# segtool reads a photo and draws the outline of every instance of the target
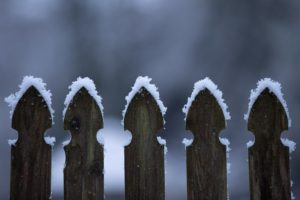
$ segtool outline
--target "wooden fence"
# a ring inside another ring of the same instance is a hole
[[[17,130],[19,136],[17,142],[11,146],[11,185],[10,200],[38,200],[49,199],[51,195],[51,146],[44,141],[44,134],[47,129],[51,128],[52,118],[48,104],[40,90],[34,85],[27,87],[18,100],[12,115],[12,128]],[[158,104],[157,99],[147,85],[140,84],[140,86],[132,97],[124,114],[124,128],[132,133],[132,141],[125,149],[125,200],[165,200],[164,146],[158,143],[156,134],[165,125],[162,111]],[[285,107],[271,87],[265,87],[255,100],[249,113],[248,128],[255,136],[255,142],[249,151],[250,200],[291,200],[291,185],[288,147],[282,144],[280,138],[281,131],[288,129],[288,118]],[[188,200],[224,200],[228,198],[227,185],[227,167],[226,146],[220,142],[219,134],[226,126],[224,110],[220,105],[220,100],[209,87],[206,88],[204,83],[204,88],[195,95],[188,110],[186,118],[186,129],[191,131],[194,135],[194,141],[186,148],[187,162],[187,182]],[[70,143],[65,146],[66,162],[64,172],[64,200],[99,200],[104,199],[104,176],[103,172],[104,160],[103,146],[97,142],[96,135],[98,130],[103,128],[103,113],[97,101],[87,87],[77,85],[77,92],[73,95],[64,115],[64,129],[70,131],[72,136]]]

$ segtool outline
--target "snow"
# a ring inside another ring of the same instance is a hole
[[[296,198],[291,190],[291,198],[292,200],[296,199]],[[291,184],[291,188],[292,188],[294,183],[293,182],[292,180],[290,186]]]
[[[257,82],[257,87],[255,90],[251,90],[251,93],[249,99],[248,111],[247,114],[244,115],[244,118],[247,122],[252,108],[252,107],[254,104],[259,95],[267,88],[269,89],[271,93],[275,94],[283,106],[286,112],[288,119],[288,124],[290,128],[291,126],[291,118],[290,118],[287,104],[283,97],[283,92],[282,94],[281,88],[282,88],[280,83],[274,81],[269,78],[265,78]]]
[[[191,145],[193,141],[193,139],[190,139],[184,138],[182,142],[185,146],[185,148]]]
[[[103,134],[101,134],[101,130],[100,132],[99,130],[96,136],[98,143],[104,145],[105,143],[105,139]]]
[[[17,141],[17,139],[9,139],[8,142],[9,146],[15,146]]]
[[[158,135],[157,139],[160,145],[164,145],[165,147],[166,143],[166,140],[162,138],[159,136]]]
[[[17,104],[27,90],[32,86],[36,88],[43,98],[48,106],[49,111],[51,115],[53,125],[54,123],[54,111],[51,106],[52,104],[51,97],[52,95],[50,91],[48,90],[46,90],[46,85],[41,78],[36,78],[32,76],[25,76],[22,82],[20,86],[19,84],[19,91],[14,94],[12,94],[9,96],[5,98],[5,100],[11,108],[10,113],[10,118],[12,118],[14,112]]]
[[[136,94],[141,92],[141,88],[144,87],[153,97],[156,101],[156,102],[159,107],[162,114],[164,116],[167,110],[167,108],[162,104],[164,103],[160,100],[160,96],[157,88],[154,84],[150,83],[152,79],[147,76],[141,77],[143,76],[139,76],[136,80],[135,83],[130,92],[125,98],[125,99],[127,103],[122,113],[123,117],[122,121],[122,125],[124,125],[124,121],[125,115],[127,111],[129,105],[132,100]]]
[[[282,144],[288,147],[289,147],[289,151],[291,154],[294,150],[295,152],[296,147],[296,143],[286,138],[281,138],[281,140]],[[249,141],[248,141],[246,145],[247,145],[247,148],[249,148],[253,146],[255,142],[251,140]]]
[[[226,121],[231,119],[230,113],[227,111],[228,107],[224,101],[222,92],[219,90],[216,84],[212,82],[210,78],[206,77],[206,78],[195,83],[193,91],[190,97],[188,98],[187,103],[183,108],[182,110],[185,114],[185,121],[188,114],[190,108],[197,95],[202,91],[206,89],[208,89],[211,93],[216,99],[222,110]],[[226,148],[227,160],[229,157],[229,152],[231,149],[229,148],[229,144],[230,144],[229,140],[225,138],[219,138],[221,143],[226,146]],[[185,146],[186,149],[186,147],[191,145],[193,141],[193,139],[188,139],[184,138],[182,142]],[[231,168],[231,164],[227,161],[227,174],[231,173],[230,168]]]
[[[54,146],[54,144],[56,140],[56,138],[55,137],[51,137],[48,136],[44,137],[44,139],[47,145],[48,144],[52,146]],[[17,139],[10,139],[9,138],[8,143],[10,146],[15,146],[17,141]]]
[[[226,121],[231,119],[230,113],[227,111],[228,107],[225,103],[223,98],[222,95],[223,95],[221,91],[218,88],[216,84],[212,82],[210,78],[206,77],[205,79],[199,81],[194,84],[194,89],[191,95],[188,99],[186,106],[185,104],[182,110],[185,114],[185,120],[186,118],[189,110],[192,104],[199,92],[200,92],[203,90],[208,89],[211,93],[216,99],[222,110]]]
[[[246,145],[247,145],[247,148],[249,148],[253,146],[254,145],[254,141],[250,140],[251,141],[248,141]]]
[[[125,131],[126,139],[124,141],[124,147],[130,145],[130,144],[132,140],[132,135],[130,131],[126,130]]]
[[[288,147],[289,147],[289,151],[291,154],[294,150],[295,152],[296,147],[296,143],[286,138],[281,138],[281,140],[283,144],[284,145]]]
[[[74,97],[79,90],[84,87],[88,92],[94,99],[99,107],[103,116],[104,113],[103,112],[104,109],[102,103],[102,98],[103,97],[99,96],[94,83],[90,78],[86,77],[84,78],[78,77],[77,80],[72,83],[69,87],[70,91],[66,97],[65,101],[64,103],[65,107],[63,111],[63,118],[65,118],[65,115],[68,108]]]
[[[62,143],[63,146],[67,146],[71,141],[71,139],[67,139],[69,140],[66,140],[63,142]]]
[[[229,153],[231,150],[230,146],[229,148],[230,143],[228,139],[226,138],[222,138],[220,137],[219,139],[221,143],[222,144],[226,146],[226,150],[227,162],[227,174],[230,174],[231,172],[231,163],[228,162],[229,157]]]
[[[159,143],[159,144],[164,146],[164,154],[166,155],[168,151],[166,144],[166,140],[162,138],[159,136],[158,135],[157,139]]]
[[[49,145],[54,146],[55,141],[56,143],[56,138],[55,137],[51,137],[48,136],[44,137],[45,142]]]
[[[41,78],[36,78],[32,76],[25,76],[22,82],[20,86],[19,84],[19,91],[5,98],[5,100],[8,104],[11,109],[10,112],[10,118],[12,118],[14,112],[17,105],[19,101],[27,90],[31,87],[35,87],[43,98],[47,105],[52,119],[52,124],[54,124],[54,111],[51,106],[52,104],[51,96],[52,96],[51,92],[48,90],[46,90],[46,85]],[[55,137],[45,137],[45,142],[53,146],[55,141]],[[17,139],[11,139],[7,141],[10,146],[15,146]]]
[[[291,190],[291,199],[293,200],[297,199],[296,198]]]

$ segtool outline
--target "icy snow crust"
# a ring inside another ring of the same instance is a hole
[[[43,98],[48,106],[49,111],[51,115],[53,125],[54,123],[54,111],[51,106],[52,104],[51,98],[52,94],[51,94],[50,90],[46,90],[46,85],[41,78],[36,78],[32,76],[25,76],[22,81],[21,85],[19,85],[20,90],[14,94],[12,94],[9,96],[5,98],[5,100],[11,108],[10,113],[10,118],[12,118],[14,112],[17,104],[27,90],[32,86],[36,88]]]
[[[222,93],[218,88],[216,84],[212,82],[210,78],[206,77],[205,79],[199,81],[194,84],[194,89],[191,95],[188,99],[186,106],[185,104],[182,110],[185,114],[185,121],[188,114],[188,112],[193,102],[198,94],[203,90],[208,89],[216,99],[222,110],[226,121],[231,119],[230,113],[227,111],[228,107],[225,103],[223,98],[222,97]]]
[[[104,113],[103,112],[104,108],[102,104],[102,98],[98,93],[96,90],[96,88],[94,82],[90,78],[86,77],[84,78],[78,77],[77,80],[72,83],[69,87],[70,91],[66,97],[65,101],[64,103],[65,107],[63,111],[63,120],[65,117],[65,115],[68,108],[71,102],[76,94],[80,89],[84,87],[88,92],[94,99],[99,107],[103,116]]]
[[[252,108],[252,107],[254,104],[259,95],[267,88],[269,89],[271,93],[275,94],[283,106],[286,112],[288,119],[288,124],[290,128],[291,126],[291,118],[290,118],[287,104],[283,97],[283,92],[282,94],[281,88],[282,88],[280,83],[274,81],[269,78],[266,78],[261,80],[257,82],[257,87],[255,90],[251,90],[251,93],[249,99],[249,103],[248,110],[247,114],[244,115],[244,118],[247,122]]]
[[[162,104],[164,103],[160,100],[160,96],[157,88],[154,84],[150,83],[152,79],[147,76],[141,77],[143,76],[139,76],[136,80],[134,85],[132,88],[131,92],[125,97],[126,103],[127,101],[125,108],[122,113],[123,117],[122,121],[122,125],[124,125],[124,121],[125,115],[127,111],[129,105],[132,100],[137,93],[141,92],[141,88],[143,87],[152,95],[155,100],[161,111],[162,115],[165,115],[167,108]]]

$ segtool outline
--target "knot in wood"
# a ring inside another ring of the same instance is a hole
[[[71,130],[76,130],[76,131],[80,130],[80,120],[77,118],[75,117],[71,120],[70,125]]]

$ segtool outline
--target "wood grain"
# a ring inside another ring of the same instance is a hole
[[[74,97],[67,110],[64,121],[64,130],[70,130],[71,134],[71,142],[66,146],[64,148],[66,155],[66,163],[64,171],[64,200],[104,200],[104,176],[103,172],[104,168],[104,163],[103,146],[97,142],[96,136],[99,129],[103,128],[103,119],[101,111],[96,102],[83,86]]]
[[[255,136],[255,142],[253,146],[249,148],[249,162],[250,184],[250,200],[291,200],[290,176],[289,155],[289,148],[282,144],[280,138],[282,132],[288,129],[288,121],[286,113],[281,103],[273,93],[270,93],[269,89],[265,89],[256,100],[251,110],[248,122],[248,128]]]
[[[12,120],[12,128],[18,131],[18,139],[15,145],[11,145],[11,176],[10,199],[13,200],[45,200],[50,198],[51,194],[51,146],[45,143],[44,136],[45,131],[52,126],[51,114],[45,101],[36,88],[32,86],[27,90],[19,101],[15,109]]]
[[[163,116],[155,100],[145,88],[142,88],[133,98],[126,112],[124,122],[124,128],[132,133],[132,140],[130,144],[125,147],[125,200],[164,200],[165,196],[164,160],[164,147],[158,143],[156,133],[163,128]]]
[[[191,131],[194,135],[194,139],[192,144],[186,148],[187,164],[187,182],[188,200],[227,200],[227,186],[226,153],[226,147],[220,143],[219,136],[221,130],[225,128],[225,120],[224,115],[220,106],[215,98],[208,89],[206,89],[199,92],[189,109],[186,121],[186,129]]]

